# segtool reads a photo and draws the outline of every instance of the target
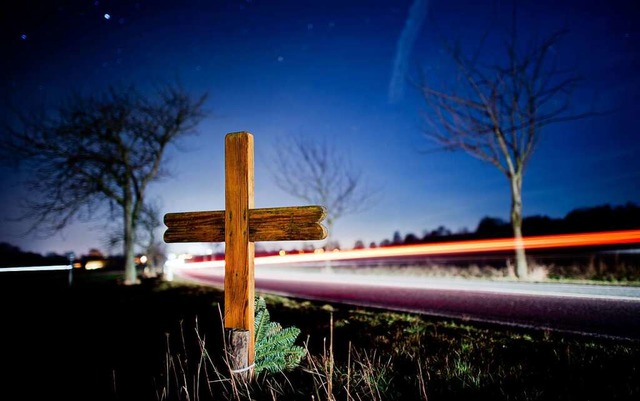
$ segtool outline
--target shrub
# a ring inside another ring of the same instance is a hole
[[[271,321],[264,298],[260,297],[256,299],[255,316],[255,373],[258,374],[263,371],[270,373],[275,373],[295,368],[306,354],[306,350],[302,347],[294,344],[301,330],[295,327],[282,328],[279,323]]]

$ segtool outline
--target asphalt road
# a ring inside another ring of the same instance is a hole
[[[500,281],[364,274],[329,271],[324,268],[264,266],[256,268],[256,291],[315,300],[321,300],[410,312],[482,322],[544,330],[551,330],[602,337],[640,341],[640,288],[636,287],[543,283],[523,283]],[[174,270],[174,274],[183,278],[218,287],[223,287],[223,267],[200,268],[195,265]]]

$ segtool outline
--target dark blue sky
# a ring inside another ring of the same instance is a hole
[[[209,93],[210,117],[201,124],[200,135],[186,142],[186,152],[172,152],[169,159],[175,177],[153,186],[152,196],[159,198],[165,212],[224,208],[223,140],[226,133],[244,130],[254,133],[256,152],[256,207],[263,207],[301,204],[274,186],[266,164],[273,147],[284,135],[299,134],[328,138],[348,154],[372,184],[383,189],[379,203],[366,212],[338,219],[332,236],[348,248],[358,239],[378,242],[398,232],[419,234],[443,225],[455,231],[464,227],[473,230],[483,216],[508,217],[510,200],[508,182],[498,170],[463,153],[423,153],[434,146],[423,137],[420,113],[424,106],[417,91],[406,81],[417,78],[420,67],[428,77],[446,83],[454,78],[442,45],[444,39],[459,39],[465,48],[474,50],[482,33],[489,28],[496,39],[509,28],[512,1],[302,1],[298,0],[244,1],[39,1],[2,3],[2,105],[9,99],[25,106],[55,99],[73,89],[88,91],[116,83],[136,83],[141,86],[178,78],[190,91]],[[640,201],[640,141],[638,134],[640,107],[640,13],[632,1],[518,1],[519,34],[524,38],[568,26],[570,33],[554,50],[561,64],[576,68],[586,79],[573,104],[577,108],[616,109],[606,116],[552,126],[541,133],[539,145],[524,176],[524,214],[562,217],[574,208]],[[86,252],[93,247],[106,250],[97,224],[80,224],[48,240],[19,236],[22,226],[7,220],[16,215],[21,194],[18,171],[3,168],[0,240],[37,252]],[[490,41],[484,53],[488,60],[498,60],[503,50]],[[171,251],[202,250],[202,246],[170,246]]]

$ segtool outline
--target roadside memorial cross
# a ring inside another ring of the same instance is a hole
[[[254,209],[254,147],[253,136],[247,132],[236,132],[225,135],[225,210],[175,213],[165,213],[164,222],[167,227],[163,240],[168,243],[201,242],[225,242],[224,311],[224,324],[232,373],[241,373],[243,377],[250,377],[254,366],[255,352],[254,314],[255,310],[255,280],[254,271],[255,241],[320,240],[327,238],[327,229],[319,223],[326,217],[326,209],[321,206],[280,207]]]

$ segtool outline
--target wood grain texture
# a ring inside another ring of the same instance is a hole
[[[249,210],[254,207],[254,145],[253,136],[246,132],[226,134],[225,141],[225,277],[224,283],[225,301],[225,328],[246,330],[250,331],[248,353],[248,365],[252,364],[255,356],[254,322],[255,296],[254,258],[255,252],[254,243],[249,240]]]
[[[262,208],[249,210],[249,238],[250,242],[269,241],[286,241],[321,240],[327,238],[327,229],[320,223],[326,216],[327,210],[321,206],[301,206],[297,207]],[[224,223],[225,225],[224,211],[202,211],[200,212],[168,213],[164,216],[164,222],[167,228],[164,234],[164,241],[168,243],[189,242],[225,242]]]

